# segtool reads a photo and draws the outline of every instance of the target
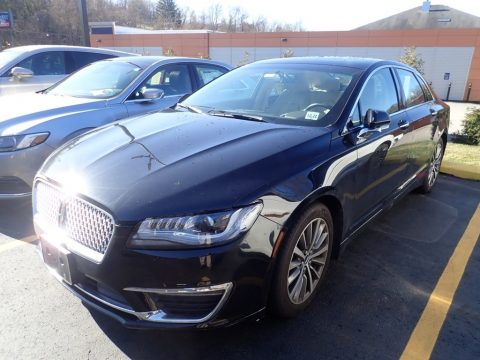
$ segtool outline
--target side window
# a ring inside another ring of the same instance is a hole
[[[96,53],[88,52],[83,52],[76,51],[68,53],[71,59],[71,63],[69,63],[67,67],[68,73],[75,71],[91,63],[102,60],[114,57],[113,55]]]
[[[166,96],[173,95],[181,95],[193,92],[192,88],[188,65],[186,64],[177,64],[173,65],[169,65],[163,66],[149,76],[137,89],[129,98],[129,100],[136,99],[143,99],[143,91],[148,88],[155,88],[163,90]]]
[[[361,119],[363,119],[369,109],[385,111],[390,114],[399,110],[397,91],[395,85],[391,72],[387,67],[374,73],[368,81],[365,86],[360,97],[359,103],[360,109]]]
[[[400,83],[405,99],[407,108],[413,106],[426,102],[425,96],[421,86],[413,73],[409,71],[401,69],[396,69],[400,79]]]
[[[419,81],[421,86],[422,86],[427,101],[429,101],[433,100],[433,96],[429,86],[428,86],[426,82],[422,77],[416,76]]]
[[[358,126],[362,123],[360,115],[359,107],[358,103],[355,107],[351,117],[351,126],[354,127]]]
[[[37,76],[42,75],[66,75],[65,60],[65,56],[64,52],[58,51],[51,51],[49,52],[45,52],[33,55],[25,59],[16,65],[30,70]]]
[[[227,69],[225,69],[221,67],[212,65],[196,64],[194,67],[198,75],[198,77],[200,81],[200,87],[201,87],[227,72]]]

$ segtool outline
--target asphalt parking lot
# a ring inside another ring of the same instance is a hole
[[[207,358],[212,359],[397,359],[402,356],[423,358],[430,352],[432,359],[480,359],[480,247],[477,243],[480,225],[479,211],[480,183],[441,176],[432,195],[411,194],[373,223],[353,242],[331,269],[327,282],[310,308],[299,317],[290,321],[267,318],[257,323],[246,323],[230,329],[189,332],[136,331],[124,329],[114,321],[87,309],[46,271],[36,250],[32,227],[29,201],[0,202],[0,359],[116,359],[120,358],[193,359]],[[473,250],[464,272],[461,262],[451,260],[456,253],[466,262],[469,254],[462,245],[466,238]],[[429,307],[436,302],[448,312],[444,321],[439,311],[428,312]],[[439,292],[445,275],[446,286],[453,286],[452,298]],[[458,289],[449,274],[450,269],[460,280]],[[429,350],[422,347],[426,338],[431,340],[433,348]]]

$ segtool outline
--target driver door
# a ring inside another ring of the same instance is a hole
[[[351,120],[352,124],[358,126],[359,131],[365,131],[364,120],[367,115],[368,110],[378,110],[387,112],[391,118],[389,126],[369,131],[365,137],[360,137],[360,132],[355,135],[358,156],[357,169],[355,173],[355,202],[356,214],[359,220],[369,216],[383,206],[386,201],[395,195],[410,177],[411,171],[408,160],[412,138],[412,130],[408,123],[409,119],[405,110],[401,108],[401,103],[394,78],[390,68],[381,68],[371,75],[364,87],[356,105]]]
[[[131,116],[154,111],[162,110],[176,104],[183,95],[192,93],[193,85],[188,64],[168,64],[160,67],[154,71],[134,90],[125,103],[130,117]],[[153,89],[151,88],[162,90],[165,95],[156,99],[148,100],[143,97],[143,92],[147,89]]]

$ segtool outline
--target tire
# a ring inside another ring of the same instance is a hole
[[[275,316],[290,318],[294,317],[307,307],[315,296],[324,280],[330,262],[333,245],[333,221],[330,211],[325,205],[318,203],[308,208],[295,220],[283,241],[278,256],[275,275],[273,279],[272,290],[269,300],[270,309]]]
[[[444,139],[440,138],[436,145],[429,164],[428,169],[427,176],[423,179],[422,183],[418,189],[419,192],[425,194],[431,192],[431,191],[435,184],[439,174],[445,148]]]

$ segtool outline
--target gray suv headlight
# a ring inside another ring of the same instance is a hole
[[[43,133],[39,133],[22,135],[10,136],[0,136],[0,152],[7,152],[19,150],[35,146],[40,144],[44,142],[48,138],[49,134],[47,131]]]
[[[150,218],[143,221],[139,226],[135,234],[130,238],[127,246],[133,248],[179,249],[180,248],[197,248],[213,246],[224,244],[234,240],[240,235],[248,231],[252,226],[258,217],[263,207],[261,203],[257,203],[243,208],[220,212],[181,217],[163,218]]]

